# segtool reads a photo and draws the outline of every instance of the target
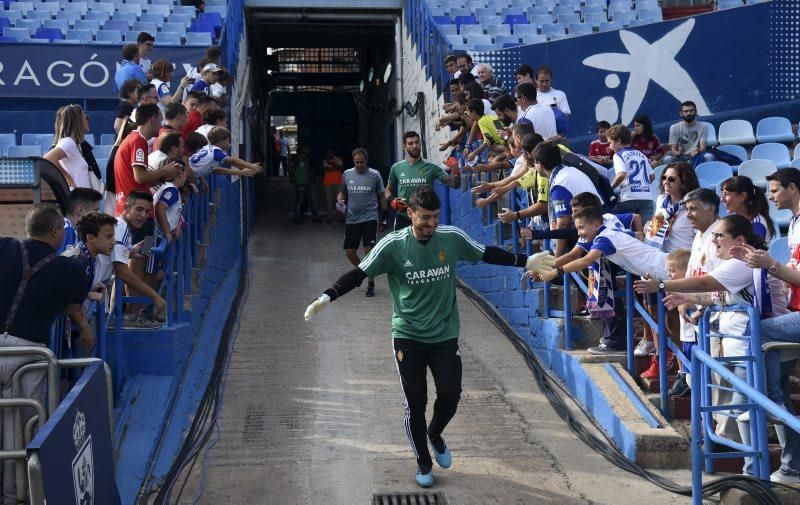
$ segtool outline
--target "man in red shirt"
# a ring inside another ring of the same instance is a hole
[[[167,104],[165,108],[164,113],[164,123],[153,140],[151,148],[151,152],[158,150],[159,140],[162,135],[169,133],[180,133],[183,139],[184,135],[182,133],[188,117],[186,108],[183,104],[176,102]]]
[[[137,107],[136,117],[137,129],[130,133],[120,145],[114,160],[114,172],[116,187],[116,200],[115,215],[119,217],[123,213],[128,195],[133,191],[143,191],[150,192],[150,187],[158,184],[161,179],[171,179],[177,176],[179,169],[175,163],[170,163],[155,171],[148,171],[148,140],[155,136],[159,129],[161,121],[161,113],[156,104],[148,104]]]

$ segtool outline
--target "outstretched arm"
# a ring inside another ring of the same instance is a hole
[[[524,267],[526,264],[528,257],[523,254],[516,254],[509,252],[504,249],[493,246],[486,246],[482,259],[484,262],[498,265]]]
[[[316,312],[318,312],[323,309],[325,305],[333,301],[337,298],[347,293],[353,289],[361,285],[363,281],[368,275],[358,267],[342,275],[331,287],[327,289],[307,307],[304,317],[307,322]]]

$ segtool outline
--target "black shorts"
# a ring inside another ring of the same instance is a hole
[[[377,221],[372,220],[366,222],[351,224],[346,224],[346,231],[343,249],[358,250],[360,242],[365,247],[371,247],[375,245],[377,238]]]
[[[147,219],[141,229],[135,230],[131,228],[131,244],[135,245],[144,240],[148,236],[153,236],[155,232],[155,223],[154,219]]]

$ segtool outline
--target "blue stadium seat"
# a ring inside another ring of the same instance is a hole
[[[86,13],[84,17],[84,21],[94,21],[103,22],[109,19],[110,17],[109,13],[102,11],[91,11],[91,10]]]
[[[4,17],[0,17],[0,34],[4,28],[12,26],[11,25],[11,23],[9,19]]]
[[[782,117],[767,117],[758,122],[756,128],[756,138],[759,143],[768,142],[793,142],[795,138],[790,121],[786,118]]]
[[[618,11],[632,11],[632,4],[630,0],[610,0],[608,8],[609,10]]]
[[[146,12],[151,13],[159,14],[166,18],[171,12],[170,6],[166,5],[145,5]]]
[[[511,26],[504,24],[500,24],[498,25],[486,25],[486,32],[487,34],[495,37],[500,36],[511,36]]]
[[[511,7],[501,8],[500,16],[504,18],[508,16],[518,16],[525,15],[525,11],[521,8]]]
[[[540,27],[546,24],[553,24],[553,16],[549,14],[544,15],[539,15],[535,16],[531,19],[531,23],[539,27]]]
[[[782,264],[788,263],[790,255],[788,244],[788,237],[783,237],[778,239],[773,240],[769,247],[769,256]]]
[[[16,10],[29,11],[34,10],[33,2],[29,1],[18,1],[9,5],[9,10],[13,9]]]
[[[186,45],[191,46],[208,46],[212,45],[212,41],[211,34],[207,32],[187,32],[186,37]]]
[[[182,44],[181,37],[180,33],[170,32],[165,32],[161,31],[163,32],[158,32],[155,36],[156,42],[158,45],[162,45],[177,46]]]
[[[57,19],[62,19],[68,22],[69,26],[73,26],[75,22],[82,19],[82,14],[77,11],[67,11],[58,13]]]
[[[503,18],[503,23],[509,25],[526,24],[530,23],[526,15],[508,15]]]
[[[717,8],[720,10],[743,6],[742,0],[718,0]]]
[[[564,7],[569,7],[576,11],[580,10],[582,0],[559,0],[558,5]]]
[[[16,37],[12,36],[0,35],[0,42],[18,42],[18,40]]]
[[[498,25],[502,24],[502,17],[498,15],[493,15],[495,16],[491,16],[479,18],[479,23],[485,26],[492,25]]]
[[[455,16],[455,23],[459,28],[460,31],[462,25],[467,24],[478,24],[477,19],[473,16],[469,15],[467,16]]]
[[[659,22],[663,20],[662,10],[658,9],[645,9],[637,12],[637,18],[640,20],[645,20],[649,22]]]
[[[54,135],[53,133],[44,133],[40,134],[32,133],[27,133],[22,135],[21,141],[21,145],[24,146],[38,145],[42,148],[43,152],[47,152],[51,147],[53,143]]]
[[[561,15],[572,14],[576,13],[577,10],[575,9],[571,6],[564,5],[560,5],[555,8],[555,9],[553,13],[557,18],[561,16]]]
[[[89,42],[93,41],[93,34],[92,30],[82,29],[69,29],[66,33],[66,40],[77,40],[83,42]]]
[[[161,29],[165,21],[165,16],[159,13],[146,12],[141,15],[140,22],[149,23],[154,23],[159,30]]]
[[[462,7],[454,7],[447,10],[447,12],[451,19],[455,19],[460,16],[472,16],[472,13],[470,9]]]
[[[69,28],[69,22],[65,19],[58,19],[45,20],[43,23],[43,28],[55,28],[60,29],[62,33],[66,33]]]
[[[138,39],[138,37],[141,32],[136,30],[128,30],[124,32],[123,33],[123,41],[125,42],[132,43],[136,43]]]
[[[63,5],[63,9],[65,12],[74,11],[80,12],[81,14],[85,14],[88,10],[88,3],[80,1],[76,1],[72,2],[65,2]]]
[[[596,12],[592,13],[584,13],[584,22],[598,27],[603,23],[608,22],[607,16],[605,12]]]
[[[462,36],[475,35],[482,35],[484,34],[482,25],[463,25],[461,28],[460,33]]]
[[[480,7],[476,8],[474,13],[477,18],[482,19],[489,17],[495,17],[498,13],[496,9],[492,7]]]
[[[138,4],[143,6],[147,4],[149,2],[146,0],[125,0],[125,3],[132,4]]]
[[[121,31],[120,32],[129,30],[130,28],[128,21],[116,19],[114,20],[108,20],[103,23],[103,30]]]
[[[150,4],[157,5],[164,5],[173,6],[175,1],[171,0],[151,0]],[[212,4],[206,2],[207,7],[214,4]]]
[[[636,19],[636,13],[633,11],[612,11],[611,16],[611,20],[620,22],[626,26],[630,26]]]
[[[176,5],[172,7],[172,14],[178,14],[187,15],[194,19],[195,15],[195,8],[191,5]]]
[[[50,41],[57,39],[62,39],[64,38],[63,34],[60,29],[56,28],[40,28],[36,30],[34,38],[39,39],[46,39]]]
[[[111,15],[115,12],[115,4],[110,2],[97,2],[89,5],[90,12],[104,12]]]
[[[542,26],[542,34],[546,36],[549,39],[556,37],[560,35],[565,35],[564,26],[559,24],[547,24]]]
[[[526,12],[529,18],[533,18],[535,16],[546,15],[550,15],[550,13],[547,6],[541,5],[536,5],[528,8]]]
[[[453,24],[453,23],[452,19],[448,16],[433,16],[434,23],[438,25],[446,25]],[[170,16],[170,20],[171,19],[176,15],[174,14]]]
[[[214,26],[210,23],[208,23],[193,21],[190,27],[189,32],[201,33],[205,32],[210,34],[209,35],[213,37],[216,33]]]
[[[142,32],[146,32],[151,34],[155,34],[158,30],[158,25],[154,22],[144,22],[140,21],[133,23],[133,28],[132,26],[133,31]]]
[[[208,0],[207,2],[207,6],[221,5],[223,6],[227,5],[227,0]]]
[[[600,32],[604,32],[622,29],[625,26],[619,21],[613,21],[609,22],[601,23],[599,28]]]
[[[93,20],[79,20],[74,23],[74,29],[79,30],[87,30],[91,31],[93,36],[100,28],[100,21],[92,19]]]
[[[24,19],[24,11],[10,10],[4,11],[0,10],[0,17],[6,18],[13,24],[17,20]]]
[[[718,135],[718,140],[720,144],[754,144],[756,141],[751,123],[745,120],[734,119],[725,121],[720,125]]]
[[[222,27],[222,17],[218,13],[214,12],[205,12],[197,15],[197,21],[202,22],[206,22],[211,23],[219,31]]]
[[[135,13],[121,12],[116,12],[111,19],[117,21],[121,21],[127,23],[127,30],[132,29],[133,25],[138,22],[138,18]]]
[[[506,42],[502,44],[502,49],[516,47],[523,45],[518,41],[516,42]]]
[[[770,218],[772,219],[777,228],[786,228],[788,227],[793,216],[792,210],[788,209],[784,209],[778,210],[775,203],[770,199],[768,199],[769,213]],[[786,263],[786,261],[782,261],[782,263]]]
[[[606,14],[606,8],[604,3],[601,5],[585,5],[581,10],[582,15],[595,13],[599,13]]]
[[[569,34],[572,36],[579,36],[592,34],[593,32],[592,26],[590,24],[582,23],[572,23],[568,25]]]
[[[795,168],[800,169],[800,158],[796,158],[794,159],[793,159],[790,166],[793,168]]]
[[[36,11],[43,11],[48,12],[52,15],[56,15],[61,9],[61,5],[57,2],[37,2],[33,4]]]
[[[720,145],[717,147],[718,149],[734,156],[738,158],[743,162],[748,160],[748,154],[746,149],[742,146],[733,144],[727,145]]]
[[[15,38],[15,41],[23,41],[23,39],[30,37],[31,34],[29,28],[17,28],[7,27],[3,29],[3,37],[11,37]]]
[[[11,157],[15,157],[42,156],[42,147],[39,145],[28,145],[20,146],[12,145],[7,148],[6,152],[6,156]]]
[[[182,22],[176,22],[168,21],[163,24],[160,31],[167,32],[172,32],[177,33],[181,36],[185,36],[186,30],[186,24]]]
[[[466,37],[466,41],[468,46],[485,45],[492,45],[492,40],[490,36],[481,34],[482,35],[471,35]]]
[[[720,181],[727,179],[733,176],[733,171],[730,165],[719,161],[702,162],[696,167],[695,171],[698,178],[715,184]]]
[[[490,52],[494,51],[499,48],[494,45],[490,43],[491,44],[477,44],[471,45],[472,51],[479,52]]]
[[[96,33],[95,38],[96,42],[101,42],[118,44],[122,42],[122,30],[101,30]]]
[[[100,145],[113,145],[115,142],[116,138],[116,134],[110,133],[100,134]]]
[[[800,144],[799,144],[795,146],[793,155],[793,159],[797,159],[800,158]]]
[[[450,46],[453,46],[460,45],[464,44],[464,39],[461,35],[455,34],[457,35],[447,35],[446,38]]]
[[[50,41],[55,44],[74,45],[79,45],[84,43],[78,40],[66,39],[54,39]]]
[[[773,142],[769,142],[767,143],[759,144],[754,147],[751,153],[751,159],[764,159],[772,161],[779,169],[789,167],[791,162],[789,150],[784,144]]]
[[[718,145],[718,141],[717,137],[716,130],[713,124],[709,122],[700,122],[706,125],[708,130],[707,137],[707,145],[713,147]]]
[[[749,177],[753,182],[756,185],[763,188],[767,186],[766,176],[770,175],[776,171],[777,167],[772,161],[764,159],[752,159],[742,163],[739,167],[737,175]]]
[[[542,34],[529,34],[522,36],[522,42],[527,45],[540,43],[547,42],[547,37]]]
[[[137,17],[141,15],[142,11],[142,6],[137,4],[116,4],[115,9],[118,12],[135,14]]]
[[[28,29],[32,35],[35,31],[35,30],[41,27],[41,20],[35,19],[21,19],[16,21],[15,27],[18,28]]]
[[[538,35],[538,31],[536,26],[532,24],[524,24],[520,25],[513,25],[513,33],[520,36],[531,35]]]
[[[507,44],[520,45],[520,38],[516,36],[512,35],[496,35],[494,41],[495,39],[495,44],[504,47],[509,47],[505,45]]]
[[[94,145],[93,150],[93,155],[97,158],[109,158],[112,147],[113,149],[113,144],[101,144],[99,145]]]
[[[549,8],[547,9],[551,12],[552,12],[557,4],[557,0],[538,0],[536,3],[537,6]]]
[[[581,22],[579,14],[575,13],[569,14],[562,14],[558,16],[557,24],[568,25],[574,23],[576,24]]]
[[[28,11],[26,14],[26,19],[31,20],[37,20],[41,21],[48,20],[52,19],[52,14],[48,11],[44,10],[42,11]]]
[[[444,35],[457,35],[458,31],[456,25],[452,24],[444,24],[440,25],[437,25],[439,31]],[[162,31],[166,31],[166,30],[162,28]],[[185,34],[185,28],[184,31]]]
[[[10,146],[16,145],[16,137],[14,133],[0,133],[0,156],[5,156],[6,149]]]

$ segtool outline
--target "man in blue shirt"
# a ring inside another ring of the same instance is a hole
[[[94,211],[98,211],[103,195],[96,191],[90,188],[75,188],[70,192],[66,206],[67,214],[64,218],[64,223],[65,237],[63,242],[56,252],[59,254],[63,253],[67,248],[78,242],[78,235],[74,225],[80,217],[89,212]]]
[[[137,44],[128,44],[122,47],[122,60],[115,74],[115,92],[119,92],[124,82],[130,79],[135,79],[144,84],[149,83],[147,78],[139,63],[139,54]]]

